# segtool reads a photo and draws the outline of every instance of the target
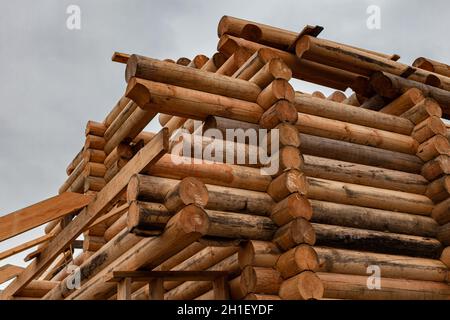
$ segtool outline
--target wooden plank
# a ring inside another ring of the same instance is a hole
[[[114,271],[107,275],[105,282],[119,282],[126,278],[130,278],[134,281],[139,282],[148,282],[153,279],[158,278],[162,279],[166,281],[212,281],[218,278],[227,276],[229,272],[225,271]]]
[[[14,265],[8,264],[1,267],[0,268],[0,284],[10,280],[20,274],[24,269],[24,268]]]
[[[149,296],[150,300],[164,300],[164,292],[163,279],[159,278],[155,278],[149,281]]]
[[[32,262],[21,275],[4,290],[0,298],[5,299],[11,297],[30,282],[33,278],[51,264],[52,260],[57,256],[89,226],[94,221],[104,212],[110,202],[117,197],[120,193],[127,185],[130,178],[158,160],[169,148],[168,143],[168,134],[167,129],[162,129],[159,133],[130,160],[125,166],[101,191],[97,193],[95,200],[88,205],[75,219],[71,221],[67,227],[58,234],[55,238],[51,240],[47,248],[40,254],[39,258]]]
[[[93,197],[76,193],[67,192],[62,194],[45,200],[30,206],[1,217],[0,218],[0,224],[3,228],[0,228],[0,241],[3,241],[58,218],[65,216],[78,210],[84,207],[90,203]]]
[[[53,238],[55,236],[52,234],[47,234],[45,235],[40,237],[24,243],[12,248],[0,253],[0,260],[4,259],[16,254],[24,251],[35,246]]]
[[[131,278],[123,278],[122,280],[118,282],[117,287],[117,300],[131,300]]]
[[[109,212],[103,215],[93,222],[86,230],[91,228],[106,221],[107,220],[112,217],[123,213],[127,210],[128,210],[129,204],[127,203],[123,204],[123,205],[113,209]]]
[[[214,296],[215,300],[228,300],[229,298],[229,294],[227,284],[226,277],[220,277],[214,280],[213,281],[213,288]]]

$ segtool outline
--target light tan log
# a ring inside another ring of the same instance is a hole
[[[438,203],[450,197],[450,176],[446,175],[430,183],[425,194],[428,197],[434,201],[432,202]]]
[[[18,297],[40,298],[41,298],[45,295],[51,290],[59,284],[60,283],[56,281],[40,280],[33,280],[24,288],[20,290],[17,294]]]
[[[298,274],[305,271],[316,271],[319,266],[319,259],[315,250],[311,246],[304,244],[300,244],[299,246],[295,247],[284,253],[280,255],[275,267],[279,271],[281,276],[285,279],[289,278]]]
[[[194,68],[185,67],[133,54],[127,64],[126,75],[127,83],[133,77],[169,84],[228,97],[234,98],[247,101],[255,102],[260,92],[260,88],[256,85],[239,79],[235,79],[215,73],[201,71]]]
[[[446,137],[442,135],[436,135],[424,142],[418,147],[417,152],[417,156],[425,162],[429,161],[438,156],[443,155],[450,155],[450,143]]]
[[[351,94],[349,97],[342,101],[342,103],[353,106],[359,107],[361,105],[362,101],[361,101],[356,93]],[[363,100],[362,98],[361,100]]]
[[[271,197],[264,192],[260,192],[234,188],[219,186],[209,184],[205,186],[208,190],[209,198],[206,208],[209,209],[236,212],[243,212],[261,215],[268,216],[274,203]],[[129,202],[136,200],[163,202],[166,194],[172,188],[179,182],[178,180],[142,175],[138,175],[131,178],[128,187],[127,194],[127,198]]]
[[[448,77],[450,77],[450,66],[441,62],[436,61],[428,58],[423,57],[419,57],[414,61],[412,65],[415,67],[439,74]]]
[[[446,126],[441,119],[435,116],[432,116],[419,123],[414,129],[411,135],[414,139],[420,143],[422,143],[429,139],[435,135],[439,135],[446,136],[447,132]]]
[[[424,164],[421,173],[428,181],[432,181],[441,176],[446,174],[450,174],[450,157],[447,155],[440,155],[435,158],[431,160]]]
[[[104,149],[106,153],[110,154],[109,153],[122,142],[126,139],[132,140],[143,130],[152,119],[156,116],[157,112],[149,111],[144,110],[140,108],[136,108],[133,112],[118,129],[114,134],[107,142]]]
[[[153,166],[147,170],[144,170],[143,173],[163,177],[179,179],[190,176],[197,178],[205,183],[210,184],[227,186],[244,189],[258,191],[265,191],[272,179],[267,175],[262,175],[259,169],[242,166],[216,163],[207,162],[199,163],[192,163],[192,159],[188,158],[179,157],[172,155],[165,155]]]
[[[385,232],[329,225],[312,223],[317,238],[316,245],[321,246],[344,248],[354,250],[362,250],[382,253],[429,258],[435,259],[439,257],[443,248],[441,243],[435,239]]]
[[[315,232],[311,224],[306,220],[302,218],[296,218],[296,219],[285,225],[279,228],[274,235],[273,242],[279,247],[284,250],[288,250],[298,245],[303,243],[311,245],[315,244],[316,238]]]
[[[272,82],[278,79],[281,79],[286,81],[290,80],[292,76],[292,72],[290,68],[286,65],[282,59],[274,58],[269,61],[257,72],[249,79],[249,82],[253,83],[257,85],[263,89],[267,87]],[[273,55],[273,53],[269,50],[262,48],[256,52],[266,55],[270,54]]]
[[[405,135],[377,129],[370,128],[363,126],[350,123],[302,113],[298,113],[297,127],[300,132],[338,140],[376,147],[383,149],[410,154],[415,154],[418,146],[418,144],[412,137]]]
[[[129,80],[127,91],[127,96],[135,101],[140,107],[151,111],[148,112],[160,112],[188,118],[199,119],[203,120],[209,115],[215,115],[237,120],[247,121],[253,123],[257,123],[263,112],[260,106],[254,103],[221,96],[213,94],[175,86],[168,85],[136,78]]]
[[[250,266],[246,266],[242,272],[240,278],[240,282],[241,290],[244,295],[251,293],[270,294],[275,295],[278,293],[281,284],[283,280],[282,279],[279,272],[272,268],[256,267]]]
[[[205,212],[201,209],[193,206],[189,206],[177,213],[169,222],[166,227],[164,232],[159,236],[154,238],[150,238],[138,243],[124,254],[118,259],[87,282],[81,288],[68,297],[70,299],[90,299],[100,296],[108,291],[114,284],[103,282],[103,277],[110,272],[114,270],[127,270],[134,271],[141,267],[154,268],[169,257],[179,252],[188,245],[200,238],[209,229],[209,221]]]
[[[75,168],[70,174],[69,176],[61,186],[58,191],[59,195],[67,191],[74,183],[77,179],[83,175],[86,167],[86,163],[84,159],[82,159]]]
[[[338,102],[317,98],[303,94],[299,95],[296,95],[294,102],[298,112],[303,113],[346,122],[373,128],[408,135],[413,131],[414,124],[407,120],[394,116],[385,114],[381,114],[378,112],[361,108],[356,108]]]
[[[104,123],[101,123],[89,120],[86,125],[85,134],[86,136],[91,135],[97,136],[99,137],[103,137],[107,127]]]
[[[307,220],[311,219],[313,212],[311,204],[305,196],[298,193],[293,193],[273,206],[270,217],[278,226],[284,225],[296,218],[301,217]]]
[[[185,206],[192,204],[201,207],[205,207],[208,201],[208,191],[205,185],[200,181],[196,179],[191,177],[187,177],[182,180],[170,191],[166,194],[164,204],[169,211],[176,212],[180,210]]]
[[[111,124],[117,117],[123,109],[128,104],[129,100],[128,98],[124,97],[122,97],[116,104],[114,107],[106,117],[103,122],[107,128],[108,127],[111,125]]]
[[[209,60],[210,59],[206,56],[202,54],[199,54],[194,57],[188,65],[188,67],[194,68],[197,69],[201,69]]]
[[[377,265],[380,269],[382,277],[404,279],[445,282],[447,277],[448,271],[446,267],[441,261],[437,260],[394,255],[382,254],[360,251],[315,246],[314,249],[319,258],[319,265],[318,272],[324,272],[368,276],[367,266],[372,265]]]
[[[302,195],[306,194],[308,187],[307,181],[303,173],[298,170],[293,169],[285,172],[273,180],[267,188],[267,192],[274,200],[278,202],[282,200],[292,193],[298,193]]]
[[[301,170],[309,177],[319,178],[351,183],[380,188],[420,194],[424,194],[428,185],[428,181],[420,175],[393,170],[380,168],[375,166],[368,166],[342,161],[307,155],[304,155],[304,164]]]
[[[421,215],[430,215],[433,208],[433,202],[426,196],[398,191],[383,189],[333,181],[317,178],[307,178],[309,186],[308,191],[308,198],[316,200],[330,201],[339,203],[364,206],[379,209],[398,211]]]
[[[433,218],[394,211],[390,211],[337,203],[315,200],[309,200],[312,206],[313,214],[311,221],[324,224],[383,231],[427,237],[435,237],[438,225]]]
[[[390,169],[413,173],[418,173],[421,171],[423,164],[422,160],[416,156],[387,150],[381,150],[374,147],[366,146],[348,142],[335,140],[306,134],[300,134],[301,146],[301,153],[326,158],[331,158],[338,160]]]
[[[114,120],[108,127],[104,135],[105,140],[107,141],[111,139],[111,138],[124,123],[138,107],[137,104],[132,101],[129,101],[128,103],[122,110]]]
[[[281,284],[280,289],[278,294],[281,299],[288,300],[300,300],[321,299],[323,295],[324,291],[324,287],[321,281],[317,275],[313,272],[309,271],[304,271],[297,275],[286,280]]]
[[[251,240],[243,244],[240,249],[238,253],[238,259],[240,268],[243,269],[247,266],[261,267],[265,267],[270,268],[274,267],[280,255],[280,250],[274,243],[266,241]]]
[[[206,246],[199,242],[194,242],[178,253],[168,259],[155,268],[154,267],[154,271],[168,271],[177,265],[181,263],[194,255],[205,248]]]
[[[422,93],[419,89],[415,88],[411,88],[390,103],[383,107],[379,112],[398,116],[404,113],[424,99],[424,97]]]
[[[370,82],[371,85],[377,93],[385,97],[394,98],[400,95],[407,90],[411,88],[416,88],[422,91],[423,95],[434,99],[444,108],[449,105],[450,101],[450,94],[448,91],[427,85],[423,83],[407,79],[387,73],[377,72],[372,75]],[[448,113],[446,108],[444,113]]]
[[[324,286],[324,292],[323,296],[327,298],[368,300],[423,300],[427,299],[436,300],[448,300],[450,296],[450,286],[444,283],[439,282],[412,280],[385,278],[381,277],[381,289],[377,290],[369,289],[367,285],[367,276],[337,274],[331,273],[317,273]]]
[[[285,100],[278,101],[267,110],[263,113],[259,121],[259,125],[263,128],[270,129],[274,128],[282,123],[296,124],[298,117],[296,110],[293,104]]]
[[[281,100],[286,100],[290,102],[294,100],[295,95],[294,90],[287,80],[281,79],[275,79],[265,88],[261,92],[258,96],[256,102],[265,110],[269,109],[276,101]]]
[[[401,114],[400,116],[408,119],[417,125],[423,121],[430,117],[435,116],[439,118],[442,116],[442,110],[440,106],[434,100],[429,98],[425,98],[407,111]]]
[[[345,94],[343,92],[339,91],[334,91],[334,92],[330,94],[327,98],[327,100],[340,103],[344,103],[342,102],[347,98]]]

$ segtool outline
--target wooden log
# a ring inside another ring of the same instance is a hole
[[[276,201],[278,202],[282,200],[292,193],[298,193],[302,195],[306,194],[308,186],[305,176],[298,170],[293,169],[285,172],[273,180],[269,185],[267,189],[267,193]]]
[[[442,201],[450,197],[450,176],[446,175],[430,183],[425,194],[428,197],[433,200],[434,204]]]
[[[422,143],[434,136],[439,135],[446,136],[447,130],[445,125],[439,117],[432,116],[419,123],[414,129],[411,135],[414,139],[420,143]]]
[[[360,106],[361,108],[366,109],[377,111],[381,110],[386,104],[386,99],[381,96],[380,95],[371,93],[369,98],[363,102]]]
[[[261,48],[263,49],[258,50],[250,57],[248,59],[245,63],[240,66],[238,70],[234,73],[232,77],[244,80],[249,80],[257,73],[268,63],[273,59],[279,59],[273,52],[267,49]],[[291,72],[288,67],[285,74],[280,73],[280,75],[287,80],[289,80],[291,76]],[[284,63],[280,58],[281,61],[273,63]],[[284,65],[279,67],[284,69]]]
[[[297,275],[286,280],[284,280],[280,287],[279,294],[280,298],[286,300],[305,300],[318,299],[322,298],[324,291],[324,287],[321,281],[317,275],[313,272],[309,271],[304,271]]]
[[[83,158],[78,164],[75,169],[71,172],[69,176],[64,182],[61,186],[58,191],[58,194],[61,194],[69,190],[69,188],[73,185],[76,180],[84,174],[86,166],[86,162]]]
[[[321,246],[343,248],[353,250],[361,250],[381,253],[394,254],[435,259],[439,257],[443,248],[441,243],[435,239],[384,232],[344,227],[312,223],[317,238],[316,245]]]
[[[240,249],[238,253],[238,257],[239,265],[242,270],[247,266],[262,267],[271,268],[275,266],[280,255],[280,250],[274,243],[266,241],[251,240],[243,244]]]
[[[257,85],[238,79],[234,79],[220,74],[209,72],[205,72],[192,68],[185,67],[175,64],[168,63],[154,59],[136,55],[132,55],[127,64],[126,75],[127,83],[133,77],[140,78],[163,83],[219,95],[247,101],[255,102],[261,90]]]
[[[269,109],[274,103],[280,100],[285,100],[291,102],[294,100],[295,95],[294,90],[287,80],[281,79],[275,79],[266,87],[261,92],[258,96],[256,102],[265,110]]]
[[[289,67],[285,64],[283,60],[278,58],[274,58],[269,61],[257,72],[249,79],[249,82],[253,83],[257,85],[263,89],[269,86],[273,81],[278,80],[283,80],[287,81],[291,79],[292,75],[292,72]],[[263,54],[268,54],[270,51],[261,51],[265,49],[261,49],[256,52],[260,52]]]
[[[20,290],[16,295],[20,297],[41,298],[51,290],[59,284],[60,283],[55,281],[41,280],[33,280],[24,288]]]
[[[270,217],[279,227],[288,223],[296,218],[301,217],[307,220],[311,219],[313,212],[311,204],[305,196],[298,193],[293,193],[273,206]]]
[[[141,267],[154,268],[169,257],[179,252],[188,245],[200,238],[209,229],[209,221],[205,212],[201,209],[193,210],[194,206],[189,206],[176,214],[169,222],[166,227],[164,232],[159,236],[154,238],[150,238],[138,243],[124,254],[111,265],[104,269],[93,278],[88,281],[78,290],[68,297],[70,299],[90,299],[98,297],[107,292],[114,284],[103,281],[103,277],[110,272],[114,270],[127,270],[134,271]]]
[[[432,181],[438,178],[443,175],[448,174],[450,174],[450,157],[447,155],[440,155],[435,158],[425,163],[421,171],[422,176],[424,176],[428,181]]]
[[[285,225],[279,228],[274,235],[273,242],[279,247],[284,250],[288,250],[300,244],[306,244],[313,245],[316,240],[316,236],[314,230],[312,226],[306,219],[300,218],[296,218],[296,219]]]
[[[413,173],[418,173],[421,171],[423,164],[422,160],[416,156],[387,150],[380,151],[378,148],[341,141],[305,134],[300,134],[300,140],[302,141],[301,148],[302,154],[306,154],[326,158],[331,158],[338,160],[384,168]]]
[[[392,115],[399,116],[413,107],[425,98],[420,90],[416,88],[411,88],[404,93],[400,96],[385,106],[379,111],[382,113],[390,114]]]
[[[157,112],[149,111],[144,110],[140,108],[136,108],[123,124],[106,143],[104,148],[105,152],[109,154],[113,149],[126,139],[132,140],[143,130],[152,119],[156,116]]]
[[[443,251],[441,255],[440,260],[448,267],[450,267],[450,247],[446,247]]]
[[[106,141],[110,140],[111,138],[124,123],[138,107],[137,104],[132,101],[129,101],[128,103],[122,110],[114,120],[108,127],[105,132],[104,137]]]
[[[422,176],[417,174],[413,174],[395,170],[385,169],[373,166],[368,166],[342,161],[307,155],[303,155],[304,163],[302,170],[309,177],[319,178],[351,183],[380,188],[400,191],[419,194],[424,194],[428,185],[428,181]]]
[[[272,207],[274,203],[271,197],[264,192],[251,191],[242,189],[219,186],[208,184],[206,186],[209,195],[209,199],[206,205],[206,209],[256,214],[264,216],[269,216]],[[135,200],[154,202],[163,202],[167,193],[179,183],[179,180],[165,178],[142,175],[138,175],[131,178],[127,190],[127,199],[129,203]]]
[[[205,248],[206,246],[199,242],[194,242],[178,253],[168,259],[155,268],[154,271],[168,271],[194,255]]]
[[[205,207],[208,201],[208,191],[205,185],[200,181],[196,179],[191,177],[187,177],[182,180],[170,191],[166,195],[164,204],[169,211],[176,212],[180,210],[185,206],[192,204],[201,207]]]
[[[270,176],[265,175],[261,175],[259,169],[242,166],[208,162],[198,163],[192,163],[192,159],[188,158],[179,157],[172,155],[165,155],[153,166],[147,170],[144,170],[143,173],[168,178],[181,179],[189,176],[197,178],[205,183],[210,184],[234,187],[235,188],[258,191],[265,191],[272,180]]]
[[[281,298],[277,295],[272,295],[258,294],[250,293],[243,298],[243,300],[281,300]]]
[[[448,197],[447,199],[437,204],[433,209],[431,216],[438,224],[443,225],[449,222],[450,222],[450,200]]]
[[[416,125],[420,124],[423,121],[430,117],[435,116],[439,118],[442,116],[442,112],[441,108],[434,100],[429,98],[425,98],[420,102],[413,107],[401,114],[400,116],[408,119]]]
[[[449,300],[450,288],[447,284],[439,282],[412,280],[385,278],[381,277],[381,288],[378,290],[369,289],[367,285],[367,276],[337,274],[333,273],[317,273],[324,286],[324,292],[323,296],[327,298],[346,299],[371,300],[423,300],[427,299],[436,300]]]
[[[432,72],[448,77],[450,77],[450,67],[446,64],[427,58],[423,57],[419,57],[414,61],[412,65],[415,67]]]
[[[226,137],[226,129],[242,129],[245,131],[249,129],[253,129],[258,130],[260,126],[246,122],[229,119],[222,117],[212,116],[208,116],[205,120],[203,124],[203,132],[205,132],[209,129],[216,129],[221,131],[224,137]]]
[[[330,94],[327,98],[327,100],[340,103],[344,103],[342,102],[347,98],[345,94],[343,92],[339,91],[334,91],[334,92]]]
[[[258,267],[248,266],[243,269],[240,279],[241,292],[245,295],[251,293],[270,294],[274,295],[278,293],[281,284],[283,280],[282,279],[279,272],[272,268]]]
[[[208,115],[215,115],[237,120],[247,121],[253,123],[257,123],[263,112],[260,106],[254,103],[204,92],[184,88],[171,85],[168,85],[136,78],[129,81],[126,95],[137,103],[141,108],[149,110],[148,112],[160,112],[188,118],[204,120]]]
[[[92,149],[103,150],[103,149],[105,145],[105,140],[103,137],[99,137],[94,135],[87,135],[86,138],[84,148],[87,149],[91,148]]]
[[[104,234],[104,237],[106,241],[110,241],[125,228],[127,227],[127,218],[130,214],[122,214],[120,218],[115,221],[112,225],[107,228]],[[128,211],[129,213],[131,210],[131,206],[130,204]]]
[[[448,91],[434,87],[428,85],[423,83],[407,79],[387,73],[379,72],[375,72],[372,76],[370,81],[371,85],[377,93],[385,97],[394,98],[411,88],[416,88],[422,91],[423,95],[432,98],[438,102],[442,107],[448,106],[450,102],[450,94]],[[446,109],[444,113],[447,113]]]
[[[86,125],[85,134],[87,136],[91,135],[101,137],[103,137],[107,127],[106,126],[104,123],[101,123],[89,120]]]
[[[187,66],[192,61],[188,58],[184,57],[180,57],[176,62],[177,65]]]
[[[203,294],[212,289],[212,283],[209,281],[188,281],[165,293],[165,300],[186,300],[193,299]],[[215,265],[207,269],[207,271],[228,271],[230,278],[234,276],[240,271],[239,266],[237,260],[237,252],[231,256],[221,261]],[[233,289],[231,281],[230,284],[230,294],[233,299]],[[239,284],[239,280],[237,283]]]
[[[70,176],[73,172],[79,165],[79,163],[83,160],[84,156],[84,146],[77,154],[74,158],[69,164],[66,169],[66,173]]]
[[[417,156],[425,162],[429,161],[436,157],[440,155],[450,155],[450,143],[446,137],[441,135],[436,135],[431,138],[420,144],[417,150]]]
[[[420,215],[430,215],[433,208],[433,203],[428,197],[421,195],[404,192],[383,189],[333,181],[317,178],[308,178],[307,179],[309,187],[308,190],[308,198],[310,199],[327,201],[362,206],[372,208],[410,213]]]
[[[415,280],[434,281],[445,282],[446,280],[448,271],[442,261],[436,260],[394,255],[381,254],[369,252],[357,251],[324,247],[313,247],[319,258],[318,272],[335,273],[368,276],[367,267],[370,265],[377,265],[380,269],[382,277]]]
[[[361,105],[363,99],[362,98],[360,102],[360,99],[356,93],[354,93],[347,98],[342,101],[340,101],[344,104],[345,104],[358,107]]]
[[[450,223],[448,223],[443,225],[438,228],[437,237],[437,238],[442,244],[446,246],[450,245]]]
[[[214,53],[212,56],[201,68],[203,70],[209,72],[216,72],[227,59],[227,57],[223,54],[219,52]]]
[[[129,99],[125,97],[121,97],[114,107],[105,118],[103,122],[107,128],[108,127],[111,125],[111,124],[125,107],[128,104],[129,100]]]
[[[305,271],[316,271],[319,267],[319,260],[318,256],[316,252],[311,246],[304,244],[300,244],[299,246],[295,247],[284,253],[280,255],[279,259],[276,263],[276,268],[282,277],[286,279],[294,276]]]
[[[293,104],[285,100],[278,101],[261,115],[259,122],[259,124],[262,128],[271,129],[277,126],[282,123],[294,124],[297,122],[298,116],[295,108]]]
[[[346,122],[368,127],[407,135],[411,134],[414,126],[409,120],[386,114],[381,114],[378,112],[361,108],[354,108],[345,104],[324,99],[321,99],[303,94],[301,95],[296,95],[294,103],[298,112]]]
[[[412,235],[427,237],[435,237],[438,225],[433,218],[424,216],[414,215],[406,213],[376,209],[316,200],[309,200],[312,206],[313,214],[311,221],[318,223],[341,226],[398,233]]]
[[[298,113],[298,118],[296,124],[298,130],[302,133],[320,136],[321,137],[328,138],[361,144],[397,152],[411,154],[415,154],[418,146],[418,144],[412,137],[405,135],[377,129],[370,128],[363,126],[350,123],[302,113]]]
[[[0,267],[0,284],[2,284],[14,278],[21,273],[24,269],[24,268],[14,265],[8,264],[6,264]]]
[[[209,59],[208,57],[202,54],[198,54],[200,55],[196,55],[187,66],[193,68],[197,69],[201,69],[202,68],[204,64],[206,64]]]
[[[98,177],[86,176],[84,182],[83,190],[85,194],[86,193],[89,191],[93,191],[97,192],[101,190],[105,187],[106,183],[106,180],[103,178]]]

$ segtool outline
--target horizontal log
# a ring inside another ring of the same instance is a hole
[[[303,94],[301,95],[296,95],[294,102],[298,112],[346,122],[382,130],[408,135],[412,132],[414,125],[408,119],[402,118],[387,114],[382,114],[378,112],[361,108],[356,108],[337,102],[332,101],[325,99],[321,99]]]
[[[435,116],[431,116],[418,124],[414,129],[411,135],[414,139],[420,143],[422,143],[429,139],[435,135],[439,135],[446,136],[447,130],[445,125],[439,117]]]
[[[412,65],[415,67],[439,74],[448,77],[450,77],[450,66],[441,62],[436,61],[428,58],[422,57],[420,57],[415,60],[414,61]]]
[[[299,170],[295,169],[290,170],[286,171],[271,181],[267,189],[267,193],[276,201],[278,202],[282,200],[288,196],[293,193],[297,193],[303,195],[307,194],[308,186],[307,179],[305,175]]]
[[[433,202],[437,203],[442,201],[450,197],[450,176],[446,175],[430,183],[425,194],[428,197],[433,200]]]
[[[192,68],[153,59],[137,55],[132,55],[128,61],[125,76],[127,83],[133,77],[169,84],[196,90],[215,94],[238,99],[248,101],[255,102],[261,90],[257,85],[243,80],[233,78],[219,74],[210,72],[206,72]]]
[[[382,231],[411,235],[427,237],[436,237],[438,225],[435,220],[431,217],[422,216],[399,212],[376,209],[358,206],[315,200],[309,200],[312,206],[313,214],[311,221],[318,223],[348,227]]]
[[[305,174],[310,177],[326,179],[358,184],[374,187],[413,193],[424,194],[428,186],[428,181],[420,175],[393,170],[380,168],[375,166],[368,166],[342,161],[329,159],[307,155],[304,155],[304,164],[302,169]]]
[[[45,295],[51,290],[59,284],[60,283],[56,281],[40,280],[32,280],[27,286],[19,291],[16,295],[16,296],[20,297],[41,298]]]
[[[447,268],[441,261],[437,260],[375,253],[315,246],[314,249],[318,256],[319,260],[318,268],[317,272],[337,273],[366,276],[368,275],[367,268],[370,265],[375,265],[379,267],[382,277],[402,279],[432,281],[445,282],[447,278],[448,272]]]
[[[206,205],[206,209],[244,213],[248,213],[265,216],[269,215],[274,204],[272,198],[264,192],[253,191],[235,188],[206,184],[209,199]],[[143,175],[139,175],[130,179],[127,191],[127,198],[129,202],[136,200],[154,202],[163,202],[169,190],[177,184],[180,180]]]
[[[213,94],[171,85],[168,85],[141,79],[134,78],[129,81],[126,96],[134,100],[141,108],[155,112],[159,112],[189,118],[203,120],[209,115],[221,116],[232,119],[245,121],[253,123],[258,123],[259,119],[263,112],[263,109],[255,103],[245,101],[221,96]]]
[[[435,158],[425,163],[421,171],[421,175],[425,177],[428,181],[432,181],[442,176],[443,175],[450,174],[450,157],[447,155],[440,155]]]
[[[86,125],[85,134],[86,136],[91,135],[97,136],[99,137],[103,137],[107,127],[104,123],[101,123],[89,120]]]
[[[324,291],[324,287],[321,281],[317,275],[313,272],[309,271],[304,271],[297,275],[286,280],[284,280],[280,287],[279,294],[280,298],[286,300],[303,300],[318,299],[322,298]]]
[[[317,273],[324,286],[324,298],[348,299],[369,300],[424,300],[428,299],[433,300],[448,300],[450,296],[450,286],[444,283],[439,282],[427,281],[381,278],[381,288],[376,290],[368,288],[367,283],[367,276],[335,274],[333,273]]]
[[[312,225],[317,237],[316,245],[339,248],[343,248],[351,250],[361,250],[381,253],[394,254],[417,257],[430,258],[438,259],[443,249],[442,244],[436,239],[427,238],[377,231],[367,230],[352,228],[313,223]]]
[[[450,267],[450,247],[446,247],[443,251],[441,255],[440,260],[448,267]]]
[[[251,293],[270,294],[275,295],[278,293],[281,284],[283,280],[280,274],[276,269],[270,268],[248,266],[244,268],[241,274],[240,281],[241,292],[242,292],[244,296]]]
[[[315,232],[311,224],[306,219],[302,218],[297,218],[281,227],[276,231],[273,237],[273,242],[280,248],[284,250],[288,250],[300,244],[314,245],[316,238]]]
[[[450,155],[450,143],[446,137],[441,135],[436,135],[431,138],[420,144],[417,150],[417,156],[425,162],[429,161],[436,157],[440,155]]]
[[[129,100],[129,99],[125,97],[121,97],[114,107],[113,108],[108,114],[105,118],[103,122],[107,128],[108,127],[109,127],[114,120],[127,104],[128,104]]]
[[[246,266],[263,267],[271,268],[274,267],[280,255],[280,250],[273,242],[265,241],[252,240],[244,243],[241,247],[238,253],[238,259],[240,268],[243,270]]]
[[[321,137],[328,138],[361,144],[397,152],[411,154],[415,154],[418,146],[418,143],[412,137],[387,131],[367,127],[350,123],[302,113],[298,113],[298,119],[296,125],[299,131],[306,134],[316,135]]]
[[[446,223],[438,228],[437,237],[437,238],[443,245],[448,246],[450,245],[450,223]]]
[[[308,198],[310,199],[327,201],[369,207],[379,209],[404,212],[420,215],[430,215],[433,208],[433,203],[427,196],[397,191],[371,187],[316,178],[308,178]]]
[[[301,146],[301,152],[304,154],[350,162],[355,163],[402,171],[412,173],[420,173],[423,165],[423,161],[415,155],[411,155],[387,150],[380,151],[380,149],[348,142],[325,138],[307,134],[300,134]]]
[[[317,254],[315,250],[310,245],[302,244],[280,255],[275,267],[280,273],[283,278],[286,279],[305,271],[316,271],[319,266],[319,259]]]
[[[450,222],[450,198],[448,198],[443,201],[435,205],[432,212],[431,217],[436,220],[437,223],[441,225],[445,224],[449,222]]]
[[[415,88],[411,88],[404,93],[400,96],[379,110],[380,113],[384,113],[399,116],[413,107],[422,100],[425,98],[422,93],[419,89]]]
[[[296,218],[301,217],[307,220],[310,220],[313,214],[313,210],[311,204],[305,196],[298,193],[293,193],[276,204],[272,208],[270,216],[273,221],[279,226],[284,225]]]
[[[279,58],[269,49],[262,48],[255,52],[255,54],[260,54],[260,56],[270,56],[270,60],[268,61],[269,58],[264,57],[263,59],[267,61],[262,68],[251,77],[250,76],[249,81],[257,85],[261,88],[265,88],[273,81],[277,79],[281,79],[287,81],[291,79],[292,75],[291,69],[287,66],[283,60]]]
[[[412,122],[417,125],[430,117],[434,116],[440,118],[442,115],[442,110],[438,103],[434,100],[429,98],[425,98],[418,103],[407,111],[401,114],[401,117],[407,118]]]

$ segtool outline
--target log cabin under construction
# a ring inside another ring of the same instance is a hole
[[[321,26],[308,26],[294,32],[225,15],[218,23],[218,50],[210,57],[200,54],[191,59],[159,60],[134,54],[114,53],[112,60],[126,65],[124,94],[102,122],[89,121],[86,126],[85,144],[67,167],[67,180],[61,185],[58,195],[28,207],[0,217],[0,242],[45,224],[43,236],[0,253],[1,260],[30,248],[36,249],[24,259],[30,263],[25,267],[7,264],[0,267],[0,283],[9,282],[1,292],[0,299],[187,299],[298,299],[450,299],[450,133],[445,120],[450,118],[450,66],[422,57],[409,65],[399,62],[399,55],[381,53],[320,38]],[[308,93],[294,90],[291,84],[295,78],[337,90],[328,97],[319,91]],[[256,143],[250,137],[227,139],[226,132],[233,129],[266,137],[266,144]],[[251,155],[268,153],[275,170],[266,170],[268,161],[249,161]],[[149,122],[157,116],[163,129],[157,133],[143,131]],[[197,149],[211,151],[213,159],[201,159]],[[223,133],[223,139],[207,136],[206,132]],[[246,158],[236,163],[239,152]]]

